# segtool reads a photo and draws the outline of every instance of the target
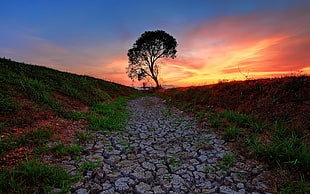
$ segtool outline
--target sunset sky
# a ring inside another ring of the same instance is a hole
[[[185,86],[211,84],[224,79],[233,80],[290,74],[310,73],[310,0],[304,0],[155,0],[58,0],[51,1],[43,0],[29,0],[25,1],[1,0],[0,22],[2,26],[0,32],[0,57],[5,57],[17,61],[45,66],[64,71],[80,74],[84,74],[130,86],[141,86],[137,81],[133,82],[127,77],[125,69],[128,65],[127,51],[144,31],[157,30],[163,30],[175,37],[178,43],[176,59],[161,60],[160,80],[163,85]]]

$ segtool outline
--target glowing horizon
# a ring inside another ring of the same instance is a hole
[[[280,1],[281,5],[277,9],[269,7],[271,1],[252,1],[245,4],[222,2],[222,4],[213,4],[213,1],[203,1],[196,4],[181,0],[177,5],[171,1],[167,7],[156,10],[151,15],[146,12],[141,13],[144,17],[136,14],[134,10],[143,10],[141,6],[147,7],[147,4],[129,4],[120,8],[122,12],[116,13],[111,11],[111,7],[119,7],[112,1],[106,1],[97,5],[77,1],[73,8],[68,11],[69,3],[59,8],[59,4],[49,4],[49,11],[44,9],[47,5],[41,2],[39,10],[34,10],[28,5],[20,5],[16,10],[16,5],[8,3],[6,12],[0,14],[0,22],[9,27],[0,32],[0,56],[23,62],[36,64],[74,73],[88,75],[129,86],[142,86],[138,81],[133,82],[126,76],[127,58],[127,52],[138,37],[146,30],[164,30],[176,38],[178,43],[176,59],[165,59],[161,61],[160,80],[162,85],[186,86],[212,84],[220,80],[243,80],[247,77],[252,78],[259,78],[302,73],[310,74],[310,4],[305,1]],[[22,11],[26,12],[25,18],[19,17]],[[107,7],[103,13],[99,7]],[[55,16],[54,11],[59,11],[59,15]],[[38,17],[37,12],[43,15],[42,18]],[[188,11],[190,5],[194,11]],[[80,12],[85,8],[85,14]],[[81,19],[75,21],[76,17]]]

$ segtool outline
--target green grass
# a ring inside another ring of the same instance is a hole
[[[6,152],[12,149],[19,148],[19,147],[28,146],[39,147],[45,144],[50,141],[50,138],[53,133],[53,131],[42,128],[36,128],[29,130],[20,137],[19,138],[15,137],[8,136],[0,137],[0,156],[4,156]]]
[[[65,145],[62,143],[59,142],[57,143],[51,147],[49,147],[45,145],[40,146],[36,148],[35,153],[40,155],[41,154],[50,153],[54,155],[55,157],[59,157],[67,155],[74,156],[76,156],[80,154],[83,150],[83,148],[78,145],[79,144],[73,143],[70,145]]]
[[[86,117],[86,113],[82,112],[74,111],[70,112],[72,111],[66,113],[66,118],[67,118],[73,121],[78,121],[82,119],[85,119]]]
[[[22,146],[25,145],[29,144],[32,145],[36,145],[38,146],[46,143],[50,141],[50,137],[52,136],[54,132],[51,130],[46,129],[42,128],[38,128],[30,130],[24,134],[22,138],[19,139],[18,144]]]
[[[34,160],[22,162],[17,168],[13,169],[6,169],[4,168],[0,169],[0,193],[47,193],[51,191],[55,188],[60,188],[62,193],[66,193],[70,190],[70,186],[74,181],[75,178],[71,176],[61,168],[57,166],[44,164],[37,160],[33,159]]]
[[[21,107],[20,104],[15,101],[14,100],[12,97],[4,95],[0,93],[0,113],[5,114],[7,114],[12,113],[16,111]]]
[[[223,135],[222,133],[222,138],[227,141],[232,140],[238,140],[238,138],[243,136],[244,135],[238,127],[234,125],[232,125],[232,126],[224,130]]]
[[[78,168],[78,171],[82,172],[86,172],[94,169],[100,166],[103,163],[100,161],[87,161],[83,162]]]
[[[309,188],[310,166],[310,151],[309,136],[305,136],[309,127],[309,121],[305,107],[307,107],[306,101],[309,99],[308,91],[309,85],[309,75],[300,75],[281,78],[256,80],[250,80],[242,82],[237,82],[222,83],[201,87],[193,87],[185,89],[170,89],[157,94],[168,102],[178,107],[184,111],[195,114],[202,127],[211,128],[222,133],[225,140],[234,140],[234,147],[240,150],[247,157],[256,159],[269,164],[275,172],[280,169],[285,172],[282,178],[285,181],[276,186],[279,188],[278,193],[310,193]],[[229,166],[226,162],[222,161],[220,165],[224,168]],[[300,114],[295,114],[295,110],[301,110]],[[205,91],[201,90],[205,87]]]
[[[77,155],[83,151],[83,148],[82,148],[78,145],[74,143],[69,146],[70,145],[65,145],[61,143],[57,143],[52,147],[47,150],[47,151],[52,153],[57,157],[65,155],[70,155],[74,156]]]
[[[235,156],[233,155],[225,154],[222,159],[217,165],[217,166],[221,168],[225,168],[228,169],[232,167],[235,162]]]
[[[0,157],[4,156],[14,149],[25,147],[34,149],[32,152],[37,160],[27,161],[17,166],[10,166],[11,170],[0,167],[0,193],[48,193],[54,187],[61,188],[64,194],[68,192],[68,185],[72,178],[66,175],[60,168],[38,162],[42,154],[51,153],[56,159],[65,155],[76,156],[80,154],[84,150],[77,144],[82,144],[93,137],[86,132],[75,132],[76,140],[67,145],[59,142],[50,147],[46,144],[52,141],[51,136],[54,134],[52,130],[41,128],[33,128],[32,124],[41,119],[51,119],[61,117],[65,122],[69,120],[74,121],[82,120],[88,123],[92,129],[109,132],[116,130],[124,130],[123,122],[126,117],[126,113],[124,104],[127,100],[123,96],[140,95],[137,91],[129,87],[95,78],[87,76],[83,76],[59,71],[45,67],[16,62],[9,59],[0,58],[0,117],[6,119],[0,122]],[[28,128],[29,130],[24,133],[17,136],[8,135],[13,128]],[[90,107],[90,113],[79,110],[85,107]],[[84,168],[88,168],[86,164]]]
[[[93,139],[94,136],[90,134],[86,133],[82,131],[75,131],[75,135],[77,139],[78,143],[82,144],[89,140]]]
[[[244,114],[239,113],[231,111],[226,110],[224,111],[219,113],[220,116],[227,119],[229,122],[236,123],[237,126],[244,127],[249,127],[249,124],[252,119],[248,116]]]
[[[49,108],[61,116],[66,117],[67,115],[62,103],[55,98],[58,95],[63,95],[82,102],[89,105],[94,105],[100,102],[107,102],[119,96],[129,96],[137,93],[134,89],[121,85],[87,76],[83,76],[59,71],[45,67],[20,63],[4,58],[0,58],[0,113],[15,113],[20,107],[19,101],[14,99],[14,97],[25,98],[37,104],[46,108]],[[77,115],[73,115],[74,119],[75,116],[80,117]]]
[[[271,163],[279,166],[280,167],[288,167],[297,170],[302,170],[308,177],[310,174],[310,156],[309,152],[310,148],[308,144],[304,143],[306,137],[300,137],[293,131],[289,132],[285,129],[288,127],[284,126],[281,130],[278,124],[274,127],[275,131],[270,132],[270,137],[267,142],[267,140],[260,140],[256,138],[249,142],[251,150],[255,152],[257,157],[258,158],[266,160]],[[280,131],[285,131],[285,133],[280,133]]]
[[[284,180],[282,185],[283,185],[280,189],[278,193],[281,194],[289,194],[293,193],[300,194],[309,194],[310,192],[310,186],[309,182],[306,181],[304,176],[302,175],[296,180],[292,180],[288,181]]]
[[[120,97],[114,101],[110,103],[100,103],[93,107],[90,114],[89,118],[90,122],[90,129],[100,131],[104,133],[114,131],[121,131],[125,130],[125,126],[123,124],[124,120],[126,119],[128,115],[126,111],[125,104],[127,102],[127,98]]]

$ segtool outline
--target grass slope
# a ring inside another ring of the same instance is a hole
[[[272,180],[278,183],[276,190],[281,193],[306,193],[310,192],[310,123],[310,77],[305,75],[270,79],[253,80],[229,82],[224,82],[213,85],[195,87],[170,89],[162,91],[160,94],[169,101],[184,110],[196,115],[200,121],[202,127],[212,128],[221,133],[223,139],[233,144],[233,146],[240,154],[255,158],[272,165],[277,173],[274,178],[279,180]]]
[[[79,177],[71,177],[57,165],[52,165],[44,159],[46,155],[53,158],[59,158],[67,156],[76,157],[83,151],[82,144],[93,137],[88,132],[88,128],[107,133],[112,130],[123,130],[121,123],[125,116],[123,105],[126,101],[126,97],[137,94],[137,91],[129,87],[87,76],[83,76],[59,71],[50,68],[16,62],[5,58],[0,58],[0,193],[47,193],[56,188],[60,189],[64,193],[70,191],[70,185]]]
[[[87,76],[83,76],[59,71],[45,67],[15,62],[4,58],[0,58],[0,110],[1,120],[6,122],[8,125],[17,123],[23,124],[29,120],[30,122],[35,120],[35,118],[25,118],[34,116],[36,114],[27,114],[30,112],[51,111],[57,115],[65,118],[68,117],[74,116],[73,113],[82,107],[92,106],[99,102],[108,101],[120,96],[127,96],[135,93],[136,91],[131,88],[121,85]],[[14,115],[14,117],[10,117],[9,115]]]

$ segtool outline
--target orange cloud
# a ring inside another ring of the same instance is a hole
[[[288,73],[302,71],[309,73],[310,61],[309,53],[310,49],[310,8],[296,8],[286,12],[280,13],[260,13],[219,18],[213,21],[206,21],[196,28],[190,30],[179,44],[179,48],[178,57],[173,60],[167,60],[171,67],[180,67],[175,71],[170,71],[172,73],[182,74],[186,72],[196,72],[190,77],[180,76],[181,80],[177,80],[177,84],[188,85],[193,85],[221,79],[243,79],[244,77],[240,72],[247,72],[253,76],[265,74]]]
[[[255,13],[244,15],[226,16],[210,21],[203,22],[196,27],[183,32],[178,39],[177,57],[174,59],[163,59],[161,62],[160,79],[164,85],[169,85],[184,86],[210,84],[222,79],[244,79],[246,74],[253,78],[258,77],[289,73],[302,71],[310,74],[310,8],[306,7],[297,7],[283,12],[273,12]],[[126,56],[123,52],[122,57],[115,56],[114,60],[107,61],[100,68],[105,69],[100,74],[106,79],[127,85],[132,85],[132,83],[125,73],[125,69],[128,64]],[[136,86],[142,84],[135,82]]]

